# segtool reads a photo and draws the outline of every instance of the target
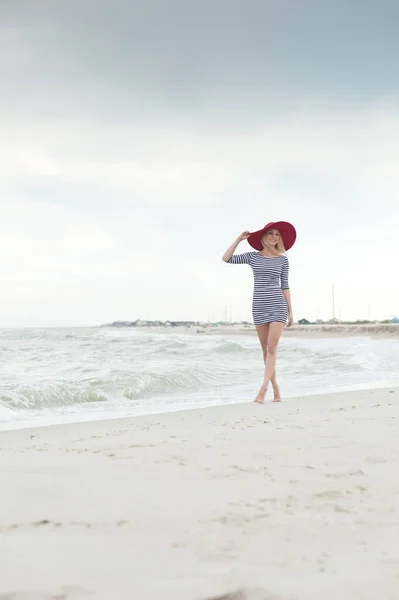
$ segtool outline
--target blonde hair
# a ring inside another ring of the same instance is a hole
[[[263,235],[261,239],[262,249],[266,248],[275,256],[280,256],[285,255],[286,251],[285,249],[283,240],[280,232],[279,231],[280,238],[278,242],[275,247],[271,247],[266,244],[266,237],[269,230],[267,230]]]

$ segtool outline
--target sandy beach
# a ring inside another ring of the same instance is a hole
[[[0,436],[1,493],[0,498],[0,599],[5,600],[95,599],[108,600],[207,600],[218,598],[273,600],[396,600],[399,596],[399,446],[398,442],[399,390],[394,388],[302,398],[258,407],[252,403],[144,417],[4,432]]]

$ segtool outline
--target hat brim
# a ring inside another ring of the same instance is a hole
[[[279,231],[283,241],[285,249],[288,250],[293,246],[296,240],[296,231],[293,225],[287,222],[282,221],[268,224],[262,229],[252,233],[247,239],[248,243],[256,250],[261,251],[263,248],[261,241],[264,234],[267,230],[273,228]]]

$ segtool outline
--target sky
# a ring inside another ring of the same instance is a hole
[[[248,265],[227,265],[220,258],[242,230],[256,231],[270,221],[287,220],[297,227],[297,242],[289,252],[291,293],[295,318],[328,319],[333,316],[332,285],[335,291],[335,316],[344,319],[385,319],[399,315],[398,265],[399,261],[399,74],[399,4],[392,0],[163,0],[0,0],[0,326],[85,326],[120,320],[150,319],[193,320],[251,320],[252,274]],[[236,252],[246,252],[252,248],[244,241]]]

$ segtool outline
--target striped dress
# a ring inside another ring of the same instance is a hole
[[[257,326],[273,322],[277,322],[286,323],[288,318],[288,307],[282,290],[289,289],[288,277],[289,275],[289,263],[288,259],[285,255],[274,257],[263,256],[257,252],[249,252],[232,256],[228,263],[235,264],[248,264],[252,269],[254,277],[254,286],[252,308],[252,312],[254,323]]]

